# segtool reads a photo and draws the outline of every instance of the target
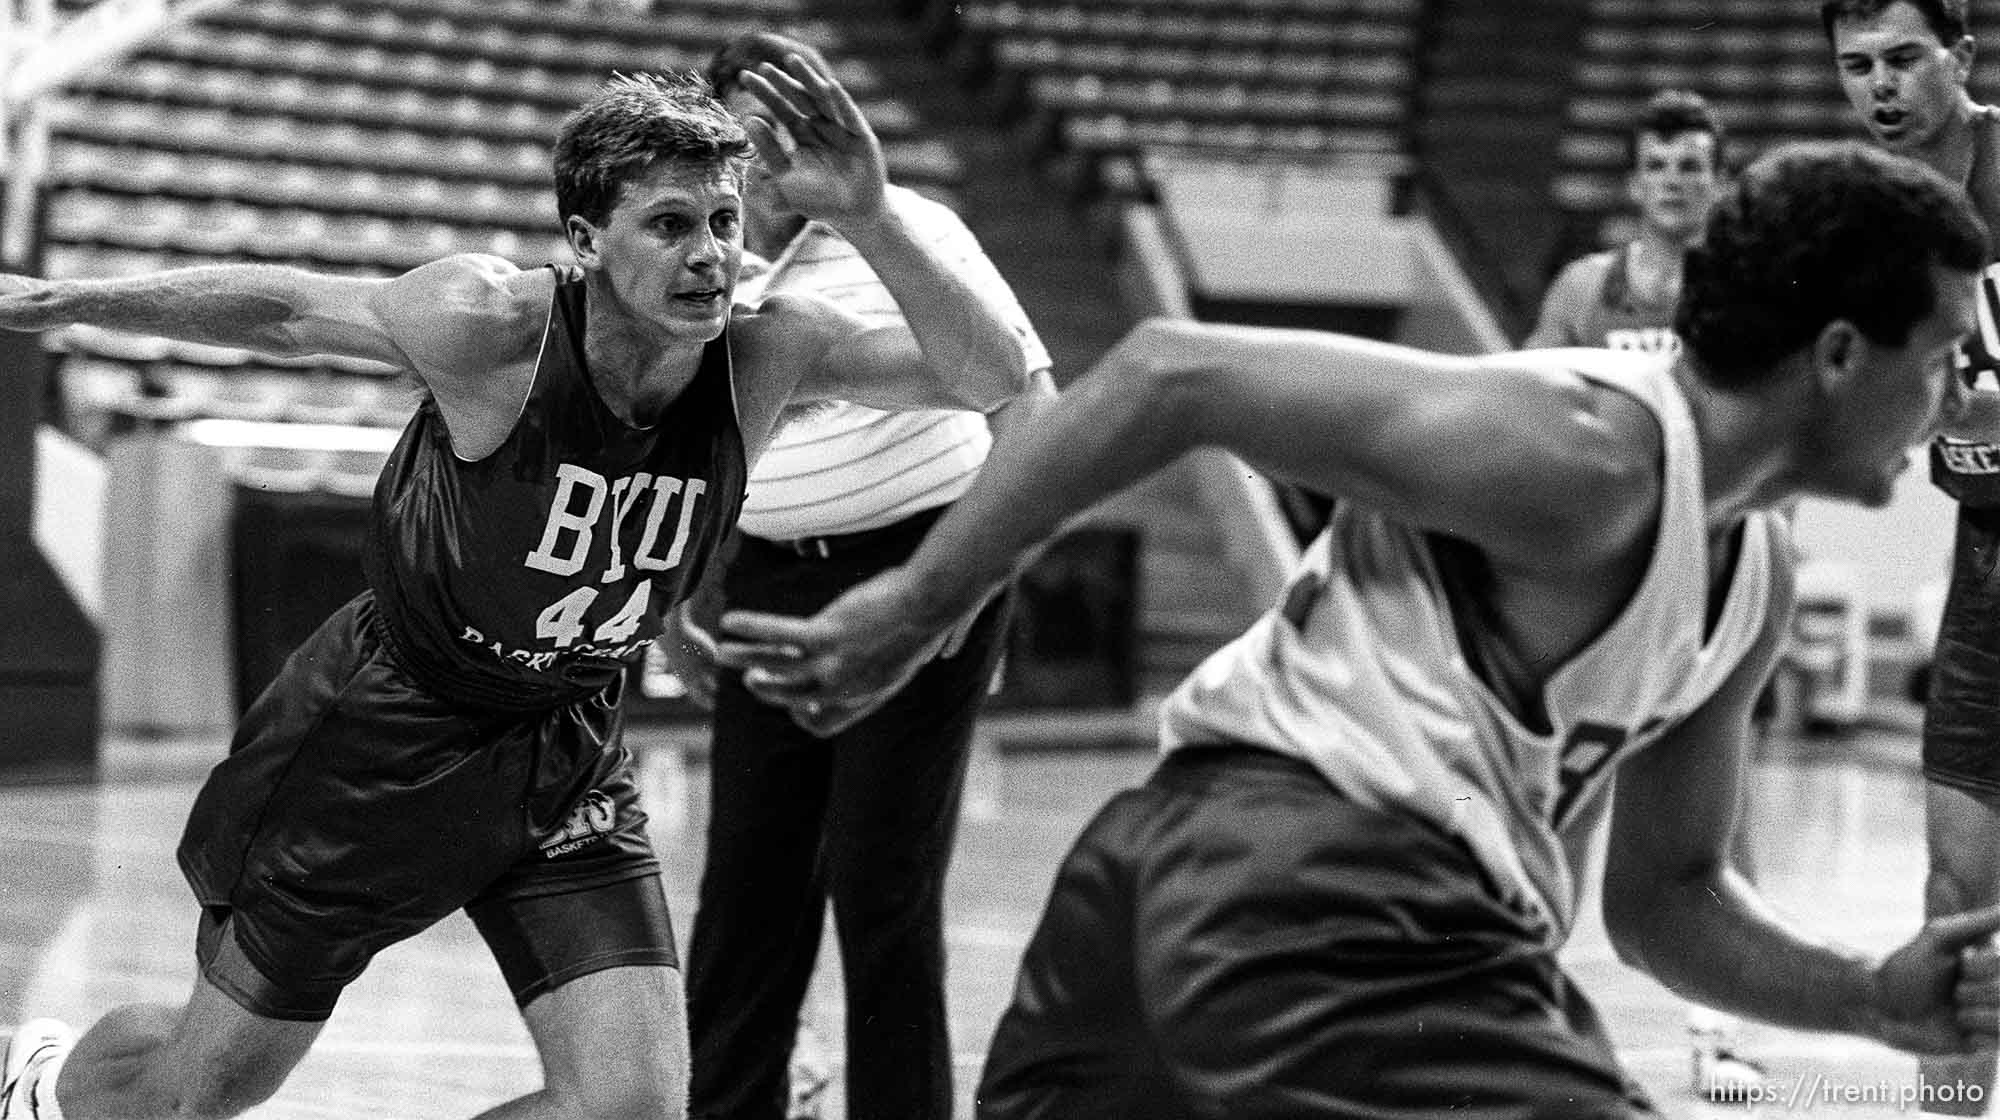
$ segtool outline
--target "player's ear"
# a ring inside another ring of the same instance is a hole
[[[594,225],[579,215],[571,214],[564,219],[565,237],[572,252],[581,266],[587,269],[596,269],[600,259],[595,243],[597,230]]]
[[[1967,84],[1971,75],[1976,51],[1976,41],[1974,36],[1967,34],[1949,48],[1953,60],[1955,80],[1961,85]]]
[[[1811,348],[1811,373],[1816,389],[1822,397],[1838,397],[1859,373],[1869,356],[1870,346],[1868,341],[1852,323],[1844,319],[1835,319],[1826,324],[1816,337]]]

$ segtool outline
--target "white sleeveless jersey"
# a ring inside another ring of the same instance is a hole
[[[1705,644],[1703,634],[1708,566],[1701,458],[1691,416],[1661,357],[1594,350],[1539,354],[1631,394],[1653,410],[1665,435],[1663,505],[1652,563],[1630,602],[1607,629],[1547,678],[1542,690],[1550,731],[1527,728],[1474,672],[1463,653],[1440,572],[1423,532],[1343,499],[1302,560],[1282,604],[1200,666],[1167,700],[1160,714],[1164,749],[1233,741],[1303,758],[1358,803],[1416,814],[1464,840],[1508,900],[1542,925],[1552,945],[1566,937],[1575,915],[1577,887],[1571,866],[1603,808],[1611,770],[1709,697],[1753,647],[1766,623],[1779,564],[1790,563],[1783,520],[1763,512],[1749,516],[1725,607]]]

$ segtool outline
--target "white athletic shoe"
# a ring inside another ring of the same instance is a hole
[[[789,1096],[786,1113],[787,1120],[817,1120],[821,1117],[825,1094],[831,1085],[832,1073],[822,1042],[814,1029],[802,1021],[797,1033],[789,1067]],[[0,1113],[0,1120],[6,1120],[4,1113]]]
[[[75,1034],[62,1023],[53,1019],[35,1019],[22,1024],[8,1041],[4,1062],[4,1075],[0,1077],[0,1120],[35,1120],[37,1112],[28,1094],[37,1072],[50,1061],[68,1051],[75,1041]]]
[[[1722,1032],[1694,1028],[1689,1031],[1692,1039],[1692,1091],[1703,1101],[1716,1104],[1751,1104],[1762,1100],[1767,1074],[1763,1066],[1737,1052]]]

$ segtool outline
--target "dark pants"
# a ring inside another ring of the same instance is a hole
[[[1011,1005],[996,1029],[978,1095],[978,1115],[989,1120],[1430,1120],[1437,1117],[1623,1119],[1656,1115],[1623,1072],[1591,1006],[1519,915],[1501,903],[1466,847],[1415,819],[1361,806],[1340,796],[1307,764],[1256,748],[1186,749],[1167,758],[1143,787],[1117,795],[1084,831],[1058,873],[1046,911],[1023,959]]]
[[[949,1116],[952,1107],[951,1054],[944,989],[943,894],[976,712],[988,689],[1005,634],[1005,598],[988,606],[961,652],[930,664],[881,710],[832,739],[816,739],[747,693],[732,673],[719,682],[714,717],[707,857],[688,957],[689,1014],[693,1045],[691,1115],[739,1120],[777,1120],[785,1111],[789,1053],[820,942],[824,909],[831,898],[840,945],[847,1002],[847,1115],[855,1120],[917,1120]],[[934,516],[921,516],[875,532],[830,538],[827,556],[746,538],[724,582],[729,606],[808,614],[860,580],[908,557]]]

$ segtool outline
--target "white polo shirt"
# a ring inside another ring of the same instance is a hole
[[[808,407],[787,419],[752,472],[739,524],[743,532],[769,541],[833,535],[878,528],[956,499],[968,489],[992,443],[983,414],[974,411],[942,410],[886,412],[846,401]],[[895,301],[859,253],[829,225],[810,221],[773,263],[747,254],[735,299],[754,306],[772,291],[811,292],[875,324],[904,321]],[[1006,307],[1033,373],[1049,369],[1049,356],[1012,292],[965,225],[949,208],[893,185],[915,213],[919,231],[961,276]]]

